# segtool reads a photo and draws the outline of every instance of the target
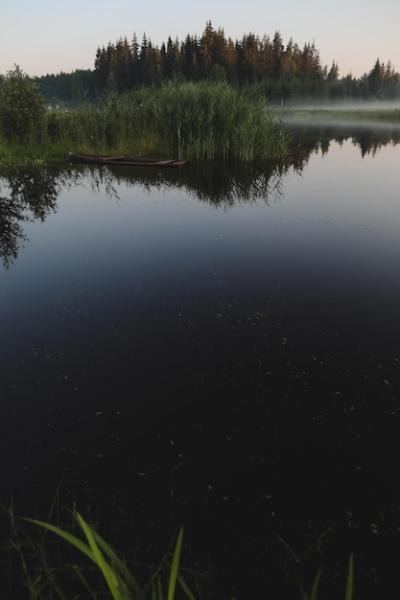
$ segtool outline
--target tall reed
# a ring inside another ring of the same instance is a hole
[[[19,153],[29,157],[47,159],[64,157],[68,152],[106,153],[111,152],[199,159],[212,159],[216,158],[246,160],[277,158],[283,157],[287,152],[286,138],[277,124],[273,122],[273,115],[265,100],[249,91],[236,89],[226,83],[199,82],[195,83],[171,83],[158,87],[146,87],[121,95],[111,95],[99,105],[87,104],[70,111],[47,110],[40,133],[22,145],[17,142],[6,150],[0,139],[0,162]]]

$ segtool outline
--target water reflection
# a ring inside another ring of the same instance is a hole
[[[328,153],[332,143],[339,143],[341,146],[345,141],[350,140],[353,145],[360,149],[362,157],[371,154],[374,156],[379,150],[388,145],[396,145],[400,144],[400,128],[389,124],[384,124],[378,129],[371,127],[367,127],[365,123],[333,122],[316,121],[302,123],[296,122],[290,123],[291,144],[295,154],[307,161],[312,153],[320,152],[324,155]]]
[[[9,170],[1,182],[0,193],[0,256],[6,269],[16,259],[20,248],[27,239],[24,232],[23,223],[34,220],[44,221],[48,215],[56,210],[58,191],[61,182],[59,175],[55,175],[46,169],[31,166],[27,168]]]
[[[0,352],[2,413],[1,442],[3,451],[1,503],[8,504],[8,489],[19,499],[19,514],[36,514],[35,506],[46,508],[65,470],[66,503],[90,506],[112,526],[112,537],[124,550],[124,535],[133,530],[138,544],[169,534],[171,520],[188,525],[195,565],[214,564],[235,589],[228,597],[257,597],[257,591],[271,585],[266,567],[283,551],[269,542],[277,533],[302,555],[309,540],[336,523],[339,541],[336,555],[345,559],[354,551],[367,589],[370,572],[387,582],[384,568],[400,554],[380,552],[394,540],[400,524],[400,493],[397,474],[400,323],[398,319],[400,254],[397,249],[400,208],[397,201],[396,151],[370,169],[347,144],[342,153],[336,147],[327,160],[311,160],[302,182],[284,175],[293,169],[301,172],[313,152],[325,153],[334,139],[339,144],[352,132],[304,129],[292,140],[294,150],[284,165],[202,164],[179,172],[125,169],[62,169],[8,174],[4,181],[4,246],[10,249],[10,222],[33,240],[14,273],[5,275],[0,297],[2,345]],[[373,152],[396,139],[355,131],[350,139],[362,153]],[[56,208],[56,194],[71,182],[86,186],[61,196],[58,215],[37,232],[24,219],[43,218]],[[271,210],[262,204],[284,190],[285,200]],[[230,211],[224,208],[256,198],[262,201]],[[100,192],[93,203],[88,187]],[[121,192],[121,211],[113,205]],[[350,156],[349,168],[337,179]],[[248,581],[259,590],[249,593]],[[172,190],[164,198],[157,190]]]
[[[378,131],[352,124],[347,125],[317,124],[310,126],[296,124],[290,126],[291,138],[291,149],[288,157],[280,162],[257,162],[245,163],[213,162],[197,163],[193,167],[180,170],[133,169],[129,167],[71,167],[45,168],[32,166],[4,171],[0,175],[0,258],[7,269],[17,257],[20,249],[27,240],[23,224],[36,220],[43,221],[57,209],[57,198],[61,189],[67,185],[76,184],[89,185],[96,192],[103,188],[110,199],[119,199],[118,185],[140,185],[149,191],[153,189],[182,189],[200,200],[216,207],[230,208],[237,202],[249,202],[262,199],[267,203],[283,194],[283,182],[286,174],[291,170],[301,173],[314,153],[327,154],[333,141],[342,145],[348,138],[361,152],[362,156],[373,154],[386,145],[400,143],[400,131],[396,128],[385,127]]]
[[[234,163],[220,162],[198,163],[194,166],[181,170],[165,170],[141,169],[133,170],[129,168],[113,167],[102,170],[92,169],[90,173],[91,181],[103,184],[107,190],[112,188],[112,182],[119,184],[140,185],[149,191],[153,189],[161,190],[170,188],[181,189],[193,195],[199,200],[215,206],[229,208],[237,202],[247,202],[262,199],[268,202],[270,198],[281,194],[282,184],[282,179],[289,169],[295,164],[293,160],[289,160],[285,163],[260,162],[244,163]]]
[[[252,201],[263,198],[267,201],[271,195],[275,197],[281,193],[282,178],[291,166],[299,168],[297,161],[289,160],[285,164],[261,163],[236,164],[222,163],[205,163],[183,170],[167,170],[159,171],[147,169],[82,167],[45,168],[33,167],[9,170],[1,174],[0,181],[0,257],[7,269],[17,257],[20,249],[27,240],[23,225],[34,220],[44,221],[49,214],[56,211],[59,192],[65,187],[73,184],[89,186],[96,193],[103,189],[110,200],[119,200],[118,186],[122,184],[130,186],[140,185],[149,191],[173,188],[185,190],[200,200],[215,206],[229,207],[240,201]]]

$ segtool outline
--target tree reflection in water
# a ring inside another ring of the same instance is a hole
[[[38,220],[43,222],[51,212],[55,212],[57,203],[58,190],[60,183],[58,178],[46,168],[31,166],[26,168],[9,170],[4,175],[0,181],[0,257],[6,269],[17,258],[19,250],[27,239],[24,231],[23,224],[30,221]]]
[[[236,203],[263,200],[268,204],[270,200],[282,197],[282,183],[285,175],[291,170],[301,173],[313,154],[318,153],[327,154],[332,142],[341,144],[348,139],[361,150],[361,155],[374,154],[387,144],[400,144],[400,132],[398,128],[377,130],[351,125],[314,124],[313,126],[299,125],[290,127],[290,151],[288,157],[278,162],[198,162],[195,166],[182,169],[154,169],[123,167],[100,167],[92,166],[78,167],[67,165],[55,168],[35,166],[5,170],[0,175],[0,259],[6,269],[16,260],[20,249],[27,240],[23,224],[36,220],[43,221],[57,209],[57,196],[64,186],[76,184],[89,184],[95,192],[102,188],[110,199],[119,200],[118,185],[142,185],[146,190],[176,188],[185,190],[201,201],[217,207],[229,208]]]

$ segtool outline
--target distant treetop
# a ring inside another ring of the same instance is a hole
[[[130,41],[125,37],[98,48],[95,55],[94,70],[78,71],[71,74],[48,75],[38,80],[46,97],[52,96],[67,100],[80,100],[114,92],[124,92],[141,85],[158,85],[168,80],[185,81],[197,81],[201,80],[226,81],[236,86],[257,86],[260,92],[271,98],[278,99],[300,96],[350,97],[398,97],[400,93],[400,77],[391,64],[384,65],[378,59],[371,72],[357,79],[349,75],[339,78],[339,65],[334,61],[330,67],[321,64],[319,52],[314,43],[307,43],[300,46],[291,38],[286,44],[278,30],[272,38],[265,35],[261,38],[250,32],[235,40],[226,36],[222,28],[215,29],[209,20],[201,36],[188,35],[182,40],[169,38],[159,46],[154,45],[149,37],[144,34],[140,43],[135,33]]]

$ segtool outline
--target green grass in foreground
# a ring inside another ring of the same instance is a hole
[[[47,522],[31,519],[24,520],[36,525],[56,535],[94,564],[95,569],[103,581],[106,592],[98,592],[94,590],[92,584],[93,578],[86,575],[86,570],[74,564],[73,569],[77,580],[83,589],[95,600],[100,597],[112,600],[175,600],[178,588],[181,592],[181,597],[190,600],[196,600],[180,572],[180,564],[183,542],[183,529],[180,530],[171,553],[171,557],[159,565],[145,585],[141,585],[126,563],[83,517],[76,511],[73,517],[82,535],[74,535],[68,531]],[[47,568],[43,570],[42,577],[31,578],[26,571],[29,595],[32,600],[42,599],[43,579],[46,575]],[[56,580],[57,576],[52,573],[51,577],[47,577],[51,591],[56,591],[57,597],[67,600]]]
[[[113,600],[175,600],[179,598],[189,600],[197,600],[186,582],[180,566],[183,543],[183,529],[180,530],[171,551],[153,572],[146,584],[142,585],[129,566],[79,513],[75,512],[73,516],[75,525],[78,529],[78,535],[50,523],[33,519],[24,519],[24,521],[38,526],[42,529],[53,534],[66,543],[66,547],[78,552],[81,557],[87,559],[94,568],[90,568],[76,564],[76,558],[70,568],[76,583],[83,590],[85,598]],[[52,569],[49,565],[48,558],[41,544],[35,549],[35,555],[42,566],[31,573],[28,567],[22,544],[18,541],[14,541],[14,548],[18,551],[25,575],[30,600],[41,600],[55,598],[62,600],[71,600],[71,592],[65,592],[62,582],[65,577],[65,567],[61,564]],[[324,596],[321,592],[323,573],[320,569],[314,578],[309,592],[300,584],[298,588],[302,600],[318,600]],[[338,596],[337,600],[354,600],[354,558],[351,554],[348,565],[346,580],[344,584],[343,596]],[[81,598],[80,592],[76,596],[76,587],[72,598]],[[268,599],[268,594],[263,593],[260,598]]]
[[[172,83],[152,88],[142,88],[126,94],[110,96],[101,106],[85,105],[70,111],[45,111],[40,127],[35,127],[35,133],[24,139],[17,137],[7,141],[0,138],[0,164],[14,164],[25,160],[63,160],[69,152],[98,153],[116,153],[136,155],[153,155],[194,159],[210,159],[217,158],[247,160],[277,158],[287,155],[287,144],[279,125],[273,122],[272,113],[264,99],[249,92],[238,90],[225,83],[200,82],[196,83]]]

